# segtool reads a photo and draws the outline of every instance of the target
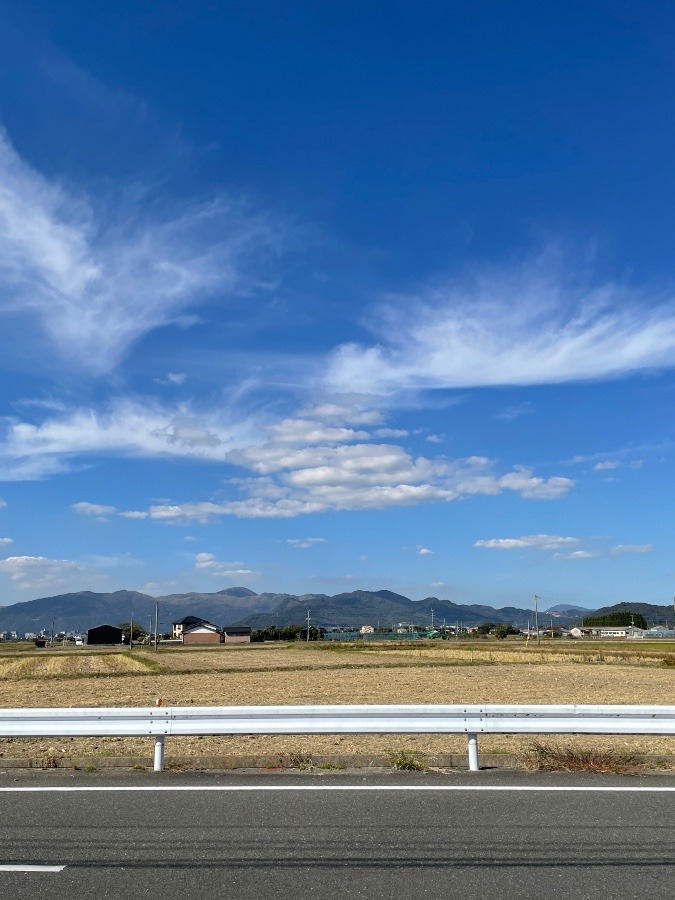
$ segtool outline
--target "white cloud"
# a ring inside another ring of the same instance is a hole
[[[508,490],[518,493],[525,499],[557,499],[573,486],[573,480],[558,477],[542,478],[523,468],[502,474],[495,473],[493,461],[481,457],[453,460],[443,457],[434,459],[414,458],[398,446],[382,444],[349,445],[290,448],[271,445],[253,448],[231,455],[232,460],[261,473],[259,477],[236,479],[231,482],[244,494],[243,499],[157,504],[149,508],[150,518],[168,523],[194,521],[205,522],[221,516],[233,515],[244,518],[286,518],[330,510],[377,509],[431,502],[448,502],[464,496],[481,494],[496,495]]]
[[[643,554],[652,552],[654,548],[652,544],[619,544],[614,546],[610,550],[610,555],[615,556],[625,554]]]
[[[13,543],[13,539],[8,537],[3,537],[1,538],[0,539],[0,544],[9,544]]]
[[[545,534],[534,534],[515,538],[500,538],[485,540],[479,540],[474,543],[474,547],[482,548],[508,550],[515,549],[528,549],[533,548],[547,550],[578,544],[580,538]]]
[[[81,515],[99,517],[105,517],[116,514],[117,510],[115,507],[107,505],[93,503],[85,501],[81,501],[71,505],[71,508],[76,512]]]
[[[310,537],[302,539],[287,539],[286,543],[297,549],[309,549],[313,546],[320,543],[326,543],[326,539],[319,537]]]
[[[613,470],[619,468],[623,465],[620,460],[605,460],[595,464],[593,467],[593,471],[604,471]]]
[[[446,586],[444,582],[442,581],[435,581],[430,584],[431,587],[436,588],[444,587]]]
[[[217,560],[214,554],[203,552],[195,555],[195,570],[204,571],[215,577],[246,577],[255,576],[260,574],[249,569],[234,567],[239,567],[243,564],[239,562],[225,562]]]
[[[584,550],[578,550],[567,554],[565,553],[555,553],[553,556],[554,559],[563,560],[575,560],[595,558],[600,554]]]
[[[67,583],[68,577],[74,574],[85,572],[85,567],[73,561],[52,559],[44,557],[24,556],[10,557],[0,560],[0,574],[8,575],[18,588],[25,589],[55,589]]]
[[[530,402],[529,401],[525,401],[518,404],[511,405],[506,407],[500,412],[496,414],[495,418],[503,421],[510,422],[525,415],[533,414],[534,410]]]
[[[426,441],[437,444],[443,443],[445,440],[445,436],[435,434],[431,434],[426,437]]]
[[[15,420],[8,422],[4,444],[0,444],[0,480],[32,480],[69,470],[73,458],[94,455],[170,458],[174,457],[225,462],[231,450],[262,438],[262,433],[252,420],[224,407],[203,412],[183,403],[173,406],[165,406],[153,400],[122,398],[113,401],[102,410],[83,408],[68,410],[47,418],[39,425]]]
[[[521,465],[499,474],[493,461],[481,456],[455,460],[441,455],[435,457],[413,456],[399,445],[370,440],[370,433],[302,416],[286,418],[272,425],[239,418],[228,408],[201,412],[184,403],[170,409],[153,401],[127,400],[112,402],[103,413],[88,408],[59,413],[36,425],[25,422],[10,422],[4,445],[0,445],[0,469],[32,463],[31,477],[78,464],[78,457],[107,455],[158,458],[175,457],[225,463],[247,470],[251,474],[227,482],[239,493],[224,500],[157,501],[146,510],[117,511],[112,507],[85,501],[73,507],[80,513],[94,515],[120,515],[129,519],[146,517],[163,522],[204,521],[227,514],[242,517],[287,517],[330,510],[382,508],[428,502],[446,502],[466,496],[514,491],[525,499],[548,500],[560,498],[574,486],[574,480],[560,476],[544,477]]]
[[[128,511],[123,511],[119,512],[119,516],[124,518],[131,519],[135,519],[140,520],[148,518],[148,511],[130,510]]]
[[[300,411],[299,415],[313,419],[336,421],[353,425],[376,425],[382,421],[382,414],[377,410],[367,407],[372,404],[372,398],[368,398],[367,404],[363,397],[351,397],[351,402],[331,403],[321,403],[306,408]]]
[[[188,377],[186,373],[177,373],[169,372],[165,377],[161,378],[159,377],[154,379],[155,383],[163,385],[170,385],[179,386],[185,383]]]
[[[419,546],[416,552],[420,555],[432,555],[433,551],[425,547],[423,547]]]
[[[369,323],[378,340],[371,346],[344,344],[333,353],[325,375],[326,386],[335,391],[353,391],[366,384],[371,392],[386,395],[402,391],[504,385],[531,385],[614,378],[633,372],[675,366],[675,305],[672,300],[612,282],[596,287],[570,282],[570,265],[550,253],[530,264],[500,271],[479,273],[467,281],[423,288],[417,294],[388,297],[384,306],[373,314]]]
[[[1,498],[0,499],[0,509],[8,506],[5,500]]]
[[[260,250],[278,242],[266,217],[251,215],[223,197],[159,213],[124,199],[124,191],[114,191],[114,202],[86,197],[42,176],[21,159],[4,134],[0,131],[0,280],[3,286],[0,312],[34,316],[68,363],[99,374],[111,370],[129,346],[151,330],[179,320],[184,310],[213,296],[249,290],[258,280],[245,272],[254,270]]]
[[[378,428],[373,432],[377,437],[386,438],[401,438],[406,437],[410,434],[406,429],[383,428]]]

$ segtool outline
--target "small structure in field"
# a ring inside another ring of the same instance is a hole
[[[199,623],[182,629],[181,634],[181,639],[184,644],[217,644],[222,642],[222,632],[214,625],[205,621]]]
[[[238,644],[251,642],[251,634],[252,630],[251,626],[224,626],[222,630],[224,643],[229,644],[236,643]]]
[[[87,633],[87,645],[110,645],[121,644],[123,641],[123,633],[121,628],[114,626],[106,624],[89,629]]]

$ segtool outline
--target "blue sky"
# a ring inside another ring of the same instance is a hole
[[[675,592],[675,529],[670,512],[674,468],[672,416],[675,354],[675,130],[669,114],[674,88],[675,9],[663,3],[332,3],[29,2],[0,7],[0,605],[71,590],[135,589],[157,594],[245,585],[257,591],[316,592],[388,588],[418,599],[432,595],[460,602],[527,606],[536,592],[544,605],[565,602],[594,606],[626,600],[667,603]]]

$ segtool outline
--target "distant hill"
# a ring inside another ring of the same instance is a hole
[[[675,621],[675,613],[672,605],[663,606],[659,605],[637,602],[622,602],[611,606],[603,607],[595,611],[592,615],[603,616],[618,612],[625,612],[643,615],[649,626],[670,623],[671,627]],[[591,615],[590,611],[586,615]]]
[[[352,626],[359,627],[363,624],[384,627],[390,627],[400,622],[431,625],[432,611],[435,625],[458,623],[470,627],[486,622],[511,624],[523,627],[533,622],[534,614],[532,610],[510,607],[499,608],[483,605],[464,605],[433,597],[418,602],[388,591],[373,592],[358,590],[353,592],[329,596],[321,594],[310,594],[299,596],[290,595],[275,608],[271,614],[260,614],[250,617],[247,623],[260,628],[270,624],[289,625],[305,621],[309,609],[312,624],[326,627],[335,626]],[[567,616],[561,613],[555,619],[559,625],[578,620],[578,615]]]
[[[70,631],[84,633],[91,627],[103,624],[118,624],[129,620],[132,614],[146,629],[154,618],[156,598],[139,592],[122,590],[111,593],[79,592],[37,599],[0,608],[0,631],[15,630],[21,634],[27,632],[50,632],[53,624],[56,631]],[[263,614],[273,609],[286,595],[258,595],[246,588],[235,587],[214,593],[197,593],[175,594],[157,598],[160,602],[160,626],[162,631],[169,631],[171,622],[190,614],[199,616],[218,625],[231,625],[258,613]]]
[[[178,593],[159,597],[161,631],[169,630],[171,622],[188,615],[197,615],[218,625],[245,624],[260,628],[275,624],[281,626],[305,622],[309,609],[312,624],[324,627],[351,626],[359,628],[365,623],[387,628],[402,622],[425,625],[436,624],[460,624],[470,627],[486,622],[509,624],[524,627],[535,618],[532,610],[513,607],[496,608],[488,605],[467,605],[432,597],[417,602],[389,590],[370,591],[360,590],[335,595],[315,594],[296,595],[272,593],[257,594],[245,587],[233,587],[210,593],[196,592]],[[53,623],[55,631],[85,632],[88,628],[103,624],[117,624],[129,620],[131,615],[145,627],[149,626],[155,610],[155,597],[133,591],[121,590],[111,593],[79,592],[43,598],[0,608],[0,631],[15,630],[20,633],[50,631]],[[559,625],[578,621],[580,612],[551,612]],[[543,612],[539,622],[545,621]]]

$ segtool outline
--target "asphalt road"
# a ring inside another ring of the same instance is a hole
[[[0,899],[163,898],[170,900],[225,898],[236,900],[376,898],[485,899],[555,898],[616,900],[672,898],[675,893],[675,777],[658,776],[630,779],[490,773],[445,776],[410,773],[362,776],[334,773],[315,775],[109,774],[17,774],[0,775]],[[1,869],[8,865],[66,866],[60,871],[18,872]],[[116,790],[125,786],[150,790]]]

